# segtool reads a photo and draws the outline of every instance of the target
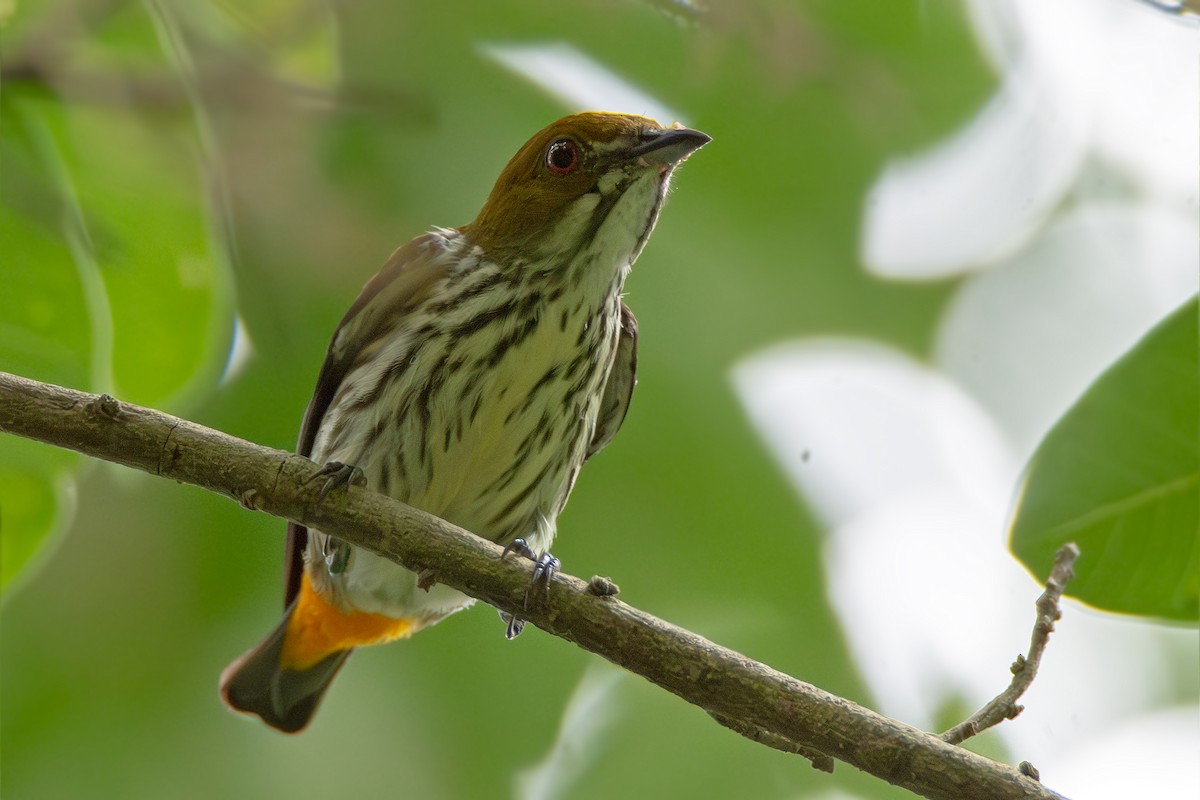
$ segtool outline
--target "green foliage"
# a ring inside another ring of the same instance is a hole
[[[83,287],[66,244],[37,220],[15,215],[6,208],[0,214],[0,240],[5,243],[6,260],[26,265],[25,269],[4,271],[9,293],[0,323],[0,366],[19,374],[44,376],[45,380],[70,385],[84,384],[88,378],[90,332]],[[30,562],[61,521],[70,517],[69,495],[63,489],[82,460],[71,453],[11,437],[0,437],[0,531],[4,553],[0,561],[0,587],[6,586]],[[36,193],[41,188],[11,155],[19,145],[11,114],[0,112],[0,165],[6,178],[9,198],[16,184],[32,206],[49,199]]]
[[[186,128],[140,117],[65,103],[19,84],[4,93],[1,164],[8,183],[0,211],[0,231],[6,244],[5,281],[11,292],[0,322],[0,367],[18,374],[96,391],[110,391],[136,402],[163,406],[184,393],[197,379],[210,392],[232,329],[232,305],[219,248],[212,247],[192,142]],[[4,554],[0,588],[8,584],[70,515],[55,501],[64,495],[80,459],[6,438],[0,441],[0,462],[11,479],[2,483]]]
[[[1011,533],[1011,549],[1036,576],[1046,576],[1058,546],[1074,540],[1082,550],[1068,594],[1103,609],[1197,623],[1200,613],[1200,350],[1198,343],[1200,305],[1195,298],[1173,313],[1100,377],[1046,436],[1032,459]]]
[[[846,697],[870,703],[826,599],[819,534],[749,428],[727,382],[734,361],[779,339],[835,333],[874,337],[913,353],[925,351],[950,287],[877,282],[857,266],[862,199],[887,159],[939,139],[973,115],[995,86],[958,5],[909,0],[875,3],[730,3],[710,14],[661,14],[672,3],[424,2],[343,3],[42,0],[23,4],[0,36],[6,86],[0,96],[0,287],[0,369],[155,406],[266,445],[292,447],[333,325],[391,249],[433,225],[462,225],[474,216],[505,161],[532,132],[568,110],[484,57],[484,44],[566,41],[680,112],[715,140],[682,169],[654,237],[627,284],[640,326],[640,384],[620,437],[582,472],[554,549],[570,573],[612,575],[629,601]],[[576,754],[578,774],[541,777],[572,797],[796,797],[837,790],[872,799],[902,794],[844,768],[831,778],[723,730],[677,699],[635,679],[598,680],[606,726],[611,735],[573,742],[562,714],[593,657],[532,630],[511,644],[491,610],[477,607],[406,642],[354,655],[307,733],[287,739],[228,713],[215,697],[219,670],[277,621],[283,525],[214,496],[116,468],[95,467],[68,453],[0,436],[0,531],[7,591],[3,605],[4,797],[505,797],[554,747]],[[252,357],[242,370],[223,375],[236,316]],[[55,530],[66,530],[53,558],[38,558]]]

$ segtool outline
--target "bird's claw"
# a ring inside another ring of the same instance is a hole
[[[506,623],[505,638],[510,640],[515,638],[523,631],[526,621],[506,612],[501,612],[500,616]]]
[[[561,569],[561,561],[548,552],[536,559],[531,581],[526,591],[524,602],[525,608],[529,607],[530,592],[536,584],[542,584],[544,592],[548,592],[550,584],[555,573]]]
[[[501,556],[502,560],[514,552],[535,562],[532,578],[526,590],[522,607],[529,609],[531,592],[535,586],[541,585],[544,592],[548,592],[549,586],[555,573],[561,569],[561,561],[548,552],[538,556],[523,538],[517,538],[505,546]],[[509,613],[501,611],[501,617],[506,623],[505,637],[511,640],[521,633],[527,621]]]
[[[501,556],[502,561],[511,553],[516,553],[530,560],[536,561],[537,557],[533,550],[529,546],[525,539],[517,537],[504,547]]]
[[[309,483],[320,478],[326,478],[319,491],[315,507],[319,509],[327,495],[336,488],[354,485],[364,485],[366,481],[365,475],[359,467],[336,461],[330,461],[306,479],[305,484]]]

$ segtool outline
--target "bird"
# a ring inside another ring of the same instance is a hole
[[[623,300],[624,282],[655,226],[676,167],[712,139],[697,130],[624,113],[584,112],[559,119],[532,136],[507,163],[474,221],[456,228],[434,228],[398,248],[364,287],[335,330],[302,423],[297,452],[322,465],[330,480],[363,479],[368,487],[534,558],[542,578],[558,564],[549,551],[558,520],[583,464],[612,441],[625,417],[637,376],[637,321]],[[307,727],[331,681],[353,649],[408,637],[475,602],[470,596],[430,581],[380,556],[293,522],[288,524],[284,619],[261,643],[233,662],[220,676],[220,693],[226,704],[288,734]],[[506,635],[513,637],[524,623],[510,616]]]

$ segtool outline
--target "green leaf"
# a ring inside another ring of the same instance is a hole
[[[7,292],[0,307],[0,370],[90,391],[111,391],[130,401],[164,406],[215,383],[232,328],[232,299],[223,258],[211,242],[190,129],[185,125],[153,126],[143,117],[114,114],[105,109],[73,108],[35,89],[17,87],[6,93],[0,121],[0,162],[8,190],[0,203],[0,239],[5,245],[0,282]],[[5,436],[0,442],[0,588],[5,589],[71,519],[70,488],[83,461],[72,454]]]
[[[0,241],[6,242],[6,262],[0,266],[0,283],[10,293],[0,312],[0,369],[68,385],[88,385],[92,349],[86,299],[68,248],[48,230],[10,206],[0,206]],[[9,590],[10,583],[72,517],[71,473],[82,463],[78,454],[11,436],[0,436],[0,589]],[[19,172],[19,154],[8,148],[0,156],[5,176],[12,176]]]
[[[1032,459],[1011,530],[1010,549],[1034,575],[1046,576],[1058,546],[1073,540],[1083,551],[1067,593],[1085,602],[1112,611],[1195,622],[1200,614],[1200,338],[1198,334],[1198,299],[1191,299],[1147,334],[1136,346],[1101,375],[1044,439]]]
[[[0,469],[0,543],[2,550],[0,561],[0,588],[9,591],[14,578],[24,573],[36,556],[50,552],[48,545],[73,517],[75,505],[72,473],[66,468],[55,468],[50,459],[35,457],[46,452],[42,447],[31,462],[22,462],[18,470]],[[0,449],[5,459],[24,449],[34,449],[19,441],[15,445],[6,441]],[[61,459],[77,465],[80,458]]]
[[[123,118],[100,111],[73,109],[54,122],[56,138],[87,231],[88,259],[94,262],[101,276],[112,320],[111,372],[114,389],[125,399],[159,407],[173,400],[206,370],[208,382],[215,378],[219,354],[232,327],[231,309],[219,254],[212,249],[190,133],[175,127],[156,131],[137,118]]]
[[[5,244],[5,257],[0,262],[0,283],[7,292],[0,308],[0,369],[69,386],[90,386],[95,370],[95,334],[87,288],[63,232],[64,203],[40,154],[38,131],[13,101],[9,91],[0,114],[0,171],[5,176],[6,190],[0,203],[0,240]],[[82,461],[76,454],[13,437],[0,437],[0,587],[8,591],[12,580],[26,568],[71,518],[71,474]]]

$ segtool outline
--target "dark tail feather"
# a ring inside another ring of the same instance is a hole
[[[346,650],[333,653],[307,669],[299,670],[285,669],[280,666],[280,655],[291,609],[282,622],[260,645],[246,653],[225,669],[220,678],[220,692],[224,701],[235,710],[259,716],[267,724],[285,733],[297,733],[307,726],[328,686],[351,651]]]

